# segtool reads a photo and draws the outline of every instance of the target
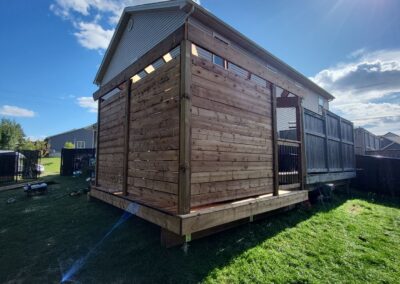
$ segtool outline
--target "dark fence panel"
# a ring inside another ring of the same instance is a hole
[[[16,181],[16,174],[18,165],[17,162],[17,153],[15,152],[11,152],[7,153],[0,153],[0,184],[8,183]]]
[[[400,159],[396,158],[391,158],[368,156],[356,155],[357,177],[354,182],[354,186],[359,190],[369,192],[373,192],[378,194],[394,196],[400,196]]]
[[[95,148],[77,149],[67,149],[63,148],[61,152],[61,158],[60,175],[67,176],[72,176],[74,172],[79,171],[90,171],[89,176],[93,170],[92,162],[95,157]]]
[[[37,166],[38,166],[40,157],[40,152],[36,150],[21,150],[9,152],[0,153],[0,184],[4,184],[33,179],[37,179],[39,174]]]
[[[355,170],[354,149],[354,131],[352,123],[329,111],[324,111],[322,115],[318,114],[304,108],[304,121],[305,139],[307,166],[307,173],[318,173],[337,172]]]
[[[40,155],[39,151],[33,150],[21,150],[18,152],[22,154],[24,158],[19,160],[20,165],[22,161],[22,166],[23,167],[19,166],[19,175],[20,175],[22,179],[37,179],[39,172],[38,174],[37,168],[38,162],[39,164]]]

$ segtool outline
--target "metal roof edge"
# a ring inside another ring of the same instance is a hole
[[[52,135],[44,138],[44,140],[48,140],[47,139],[55,137],[61,135],[68,134],[68,133],[84,129],[89,129],[95,127],[95,125],[98,123],[95,123],[91,124],[87,126],[79,128],[75,128],[67,131],[62,132],[58,134]]]

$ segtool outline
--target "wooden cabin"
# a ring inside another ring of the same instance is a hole
[[[310,186],[349,179],[355,176],[353,127],[352,123],[328,111],[333,96],[301,74],[192,1],[170,1],[125,8],[95,79],[99,89],[93,94],[98,103],[98,140],[95,184],[91,188],[91,196],[133,213],[142,218],[162,227],[162,239],[168,244],[201,236],[232,223],[249,220],[260,214],[306,201]]]

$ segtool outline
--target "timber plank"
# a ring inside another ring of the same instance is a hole
[[[250,170],[234,171],[230,171],[224,170],[226,171],[204,172],[196,172],[192,173],[191,180],[192,184],[198,183],[211,182],[226,181],[235,180],[250,179],[261,178],[271,178],[273,175],[272,170],[267,170],[261,169],[263,170]]]
[[[272,149],[272,142],[267,140],[266,146],[262,145],[251,145],[236,143],[225,142],[213,140],[192,139],[192,151],[204,151],[227,152],[233,152],[237,154],[243,153],[256,154],[267,154],[272,152],[271,147]]]
[[[224,161],[237,162],[244,161],[242,162],[257,161],[272,161],[272,154],[265,154],[265,148],[263,154],[238,153],[234,152],[228,152],[206,151],[198,151],[192,149],[192,161]]]
[[[251,198],[238,202],[233,202],[229,204],[212,207],[208,209],[201,209],[189,214],[181,215],[182,221],[182,229],[181,234],[183,235],[192,233],[210,228],[244,218],[285,207],[294,204],[302,202],[308,199],[308,191],[297,191],[291,193],[279,196],[259,196],[255,198]]]
[[[134,204],[136,211],[135,215],[139,217],[177,234],[181,233],[180,232],[180,221],[178,217],[170,215],[152,208],[138,204]],[[129,200],[129,197],[122,198],[122,197],[110,194],[93,187],[92,186],[90,193],[91,196],[98,199],[117,207],[129,211],[129,207],[132,206],[132,200]]]

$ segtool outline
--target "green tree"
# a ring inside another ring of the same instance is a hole
[[[68,141],[66,141],[64,145],[64,148],[69,149],[74,149],[75,147],[75,146],[72,142]]]
[[[23,143],[24,137],[25,136],[23,131],[21,125],[13,120],[3,118],[0,122],[0,149],[5,150],[15,150]]]
[[[49,153],[50,146],[48,142],[49,141],[43,140],[32,141],[28,139],[24,139],[22,143],[20,144],[19,149],[26,150],[37,150],[40,152],[40,156],[42,157],[46,157]]]
[[[21,143],[18,148],[22,150],[36,150],[36,147],[35,142],[28,139],[24,139]]]
[[[36,150],[39,150],[42,158],[48,156],[50,149],[50,143],[46,140],[37,140],[39,141],[35,141]]]

